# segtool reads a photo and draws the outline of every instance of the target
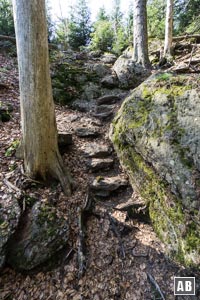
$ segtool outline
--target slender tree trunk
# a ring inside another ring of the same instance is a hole
[[[53,100],[49,67],[49,63],[46,20],[45,11],[45,0],[13,0],[13,5],[18,57],[20,92],[21,121],[22,131],[22,145],[24,161],[24,165],[27,175],[33,178],[39,177],[45,180],[50,176],[54,177],[60,180],[62,186],[65,193],[70,194],[71,177],[65,171],[62,159],[59,153],[57,141],[57,133]]]
[[[164,52],[164,56],[171,56],[172,54],[172,47],[173,29],[173,0],[167,0],[166,18],[165,25],[165,37]]]
[[[148,44],[147,25],[147,21],[146,0],[135,0],[133,1],[134,5],[133,7],[134,19],[134,45],[133,60],[142,65],[143,67],[148,68],[150,67],[150,63],[148,55]]]

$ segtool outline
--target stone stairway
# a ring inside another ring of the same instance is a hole
[[[113,95],[106,95],[96,100],[95,105],[92,104],[93,109],[89,113],[87,124],[83,124],[83,126],[75,129],[75,134],[84,141],[81,150],[83,157],[83,161],[90,175],[90,181],[89,185],[93,195],[101,198],[101,199],[110,197],[108,196],[118,195],[119,191],[123,190],[126,191],[125,187],[129,187],[129,196],[131,197],[130,191],[132,191],[128,181],[126,177],[120,168],[120,164],[109,139],[104,137],[108,135],[109,125],[121,101],[120,97]]]

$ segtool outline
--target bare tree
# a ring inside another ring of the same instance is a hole
[[[70,194],[71,190],[71,180],[70,176],[64,167],[63,162],[58,149],[56,124],[49,68],[49,62],[45,8],[45,0],[13,0],[13,6],[15,26],[17,46],[19,73],[20,96],[22,135],[22,144],[25,172],[32,178],[40,178],[45,180],[50,176],[57,178],[61,183],[63,189],[66,194]]]
[[[172,47],[173,29],[173,0],[167,0],[166,18],[165,25],[165,35],[164,52],[164,56],[171,56],[172,54]]]
[[[142,65],[143,67],[148,68],[150,67],[150,63],[148,55],[148,45],[147,24],[147,15],[146,4],[147,0],[134,0],[133,3],[134,3],[133,7],[134,21],[134,45],[133,60]]]

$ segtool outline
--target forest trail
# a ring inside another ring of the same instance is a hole
[[[75,189],[71,197],[66,197],[62,192],[60,185],[54,184],[47,187],[28,179],[23,173],[22,161],[16,158],[12,152],[8,154],[8,149],[13,142],[20,138],[19,95],[17,77],[16,62],[6,58],[1,54],[0,59],[0,65],[2,76],[1,81],[8,86],[0,89],[0,100],[4,103],[13,105],[11,121],[0,124],[1,145],[0,150],[1,167],[0,174],[0,191],[2,198],[6,201],[10,194],[15,194],[17,191],[12,191],[2,182],[5,178],[20,190],[31,197],[54,205],[58,211],[64,212],[70,223],[70,238],[63,255],[58,256],[59,265],[53,271],[42,271],[31,274],[20,274],[6,266],[0,276],[0,299],[24,300],[28,299],[35,300],[42,299],[47,300],[87,300],[119,300],[188,299],[198,299],[194,298],[176,298],[173,294],[173,284],[174,276],[184,275],[184,268],[175,264],[164,255],[164,246],[156,236],[148,219],[142,213],[134,216],[129,214],[133,198],[137,197],[138,203],[141,203],[139,197],[127,183],[127,178],[120,166],[108,136],[110,123],[115,113],[120,107],[121,100],[109,106],[101,102],[96,108],[96,113],[86,113],[72,110],[67,107],[56,106],[56,112],[58,131],[72,133],[72,144],[63,151],[63,158],[71,173],[74,180]],[[92,198],[92,211],[90,210],[84,223],[85,231],[85,272],[81,278],[78,262],[79,258],[80,232],[78,221],[80,210],[77,208],[83,208],[88,197]],[[110,184],[110,178],[116,179]],[[118,189],[117,184],[124,185]],[[156,282],[160,289],[156,289]]]

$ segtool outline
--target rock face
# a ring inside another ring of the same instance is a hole
[[[3,195],[0,195],[0,268],[2,267],[5,261],[6,251],[7,246],[6,245],[9,239],[16,229],[17,228],[21,212],[20,208],[16,199],[11,194],[7,199],[6,197],[5,199]]]
[[[168,73],[161,73],[151,77],[133,91],[123,104],[111,127],[110,136],[123,166],[128,171],[133,188],[138,191],[149,207],[150,216],[155,229],[161,239],[166,243],[168,252],[173,257],[186,265],[200,265],[200,215],[199,211],[200,205],[200,94],[198,87],[200,81],[198,76],[186,75],[179,76]]]
[[[55,255],[56,252],[60,250],[65,246],[69,236],[68,224],[61,212],[58,216],[56,213],[56,209],[46,204],[41,202],[37,202],[32,208],[30,212],[23,221],[22,227],[23,229],[16,233],[12,239],[9,244],[7,260],[10,265],[16,269],[21,270],[31,270],[40,265]]]

